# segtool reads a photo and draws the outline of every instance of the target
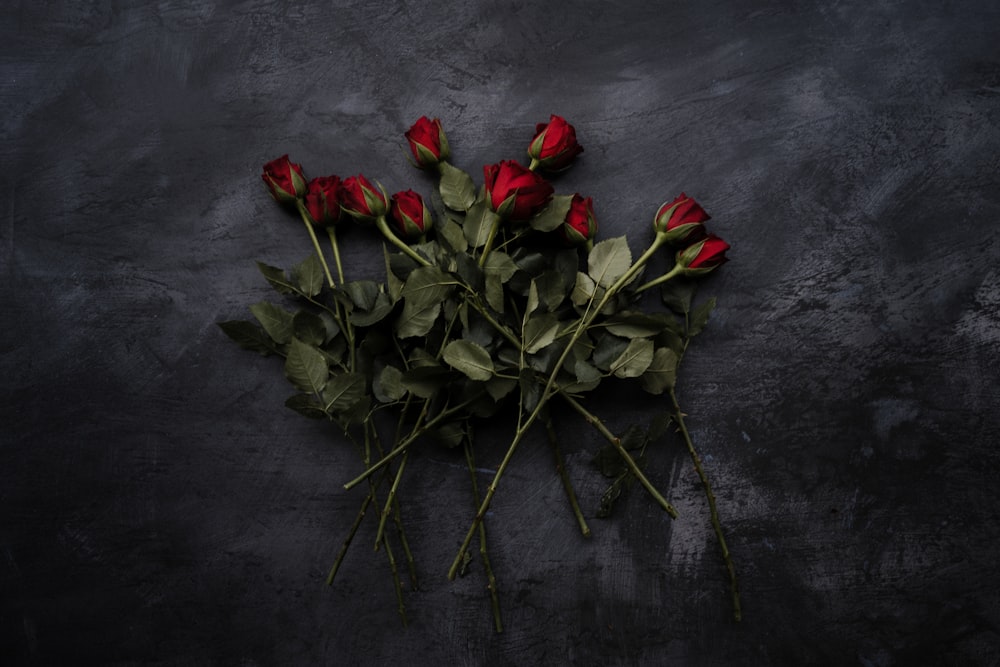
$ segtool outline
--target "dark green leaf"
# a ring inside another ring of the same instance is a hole
[[[567,290],[567,286],[563,281],[562,275],[557,270],[549,270],[544,272],[534,281],[537,287],[539,301],[545,306],[546,310],[552,312],[556,311],[566,296]]]
[[[325,279],[325,272],[321,263],[316,255],[312,254],[304,260],[292,268],[291,277],[302,293],[310,297],[315,296],[322,290]]]
[[[665,317],[661,314],[650,315],[636,311],[622,311],[605,321],[604,325],[611,333],[628,338],[645,337],[653,336],[664,330],[669,325]]]
[[[696,289],[696,282],[682,277],[670,280],[663,284],[660,289],[661,299],[664,305],[677,314],[682,316],[686,314],[690,311],[691,300]]]
[[[444,361],[457,370],[463,373],[472,380],[481,381],[487,381],[494,375],[494,368],[492,358],[487,350],[474,342],[467,340],[459,339],[451,342],[445,347],[443,355]]]
[[[616,377],[623,378],[640,377],[653,362],[654,350],[653,342],[647,339],[636,338],[631,340],[621,355],[611,363],[609,369]]]
[[[493,376],[485,385],[486,390],[494,401],[499,401],[511,392],[518,383],[515,379],[497,376]]]
[[[319,394],[323,389],[327,382],[329,371],[326,357],[316,348],[301,341],[296,338],[292,338],[289,348],[284,368],[285,374],[289,381],[301,391]]]
[[[601,287],[608,288],[628,271],[632,263],[631,252],[625,236],[607,239],[595,244],[588,257],[588,274]]]
[[[518,266],[509,255],[501,251],[493,251],[488,255],[484,265],[484,270],[487,275],[497,275],[502,283],[506,283],[518,271]]]
[[[443,245],[447,247],[451,253],[465,253],[468,247],[468,243],[461,227],[449,218],[446,218],[442,224],[437,229],[438,237]]]
[[[404,301],[404,305],[401,313],[395,324],[397,334],[400,339],[418,336],[425,336],[433,326],[441,310],[440,303],[427,306],[414,306],[413,301]]]
[[[471,247],[478,248],[484,245],[494,225],[499,223],[499,216],[490,209],[485,199],[480,198],[468,210],[463,227],[465,238]]]
[[[441,444],[448,448],[453,448],[462,444],[466,436],[466,432],[460,422],[449,422],[429,430],[428,434]]]
[[[452,209],[460,211],[467,211],[473,204],[476,198],[475,186],[471,177],[465,172],[447,162],[439,163],[441,177],[439,185],[440,196],[445,205]]]
[[[532,217],[529,223],[532,228],[538,231],[545,232],[550,232],[556,230],[564,221],[570,209],[573,195],[556,195],[552,199],[549,205],[539,213]]]
[[[455,279],[436,266],[423,266],[410,273],[402,288],[401,295],[406,302],[416,307],[424,307],[441,303],[448,295],[456,283]]]
[[[672,420],[672,416],[669,411],[664,411],[657,414],[651,422],[647,432],[647,437],[649,441],[654,442],[658,440],[668,432],[670,424]]]
[[[283,270],[279,268],[268,265],[258,261],[256,264],[258,268],[270,285],[278,292],[282,294],[287,294],[294,293],[296,290],[287,279]]]
[[[392,312],[394,305],[389,296],[383,292],[379,292],[376,297],[375,301],[371,310],[367,312],[355,311],[351,313],[350,320],[355,326],[364,327],[372,326],[383,319]]]
[[[485,276],[483,271],[480,267],[478,261],[466,253],[459,253],[455,258],[455,272],[468,287],[474,292],[478,293],[483,291],[485,286]]]
[[[321,346],[327,340],[327,329],[323,319],[319,316],[311,312],[305,311],[299,311],[293,315],[293,327],[294,337],[303,342],[313,346]]]
[[[342,286],[344,290],[348,295],[356,308],[365,311],[370,311],[374,307],[377,297],[380,292],[378,284],[371,280],[360,280],[346,283]]]
[[[605,445],[598,449],[594,457],[593,461],[600,471],[602,475],[608,478],[613,478],[618,477],[628,472],[628,466],[624,461],[616,447],[609,445]]]
[[[373,392],[378,400],[383,403],[389,403],[398,400],[404,396],[406,391],[402,384],[402,371],[396,367],[386,365],[376,376],[373,382]]]
[[[716,304],[716,298],[714,297],[708,299],[698,307],[694,311],[691,315],[690,322],[689,336],[693,337],[702,331],[708,322],[709,316]]]
[[[293,333],[293,315],[279,307],[267,302],[260,302],[250,306],[250,310],[260,323],[269,336],[276,342],[280,344],[286,344],[291,340]]]
[[[657,348],[654,353],[652,362],[640,378],[640,384],[643,389],[651,394],[658,395],[675,385],[678,356],[671,348]]]
[[[599,336],[595,336],[595,347],[593,355],[593,363],[602,370],[608,371],[613,361],[620,357],[628,346],[630,341],[627,339],[608,334],[604,334]]]
[[[327,415],[323,408],[312,395],[306,394],[297,394],[292,396],[285,401],[285,406],[309,418],[318,419],[325,418]]]
[[[335,413],[345,414],[358,404],[361,399],[365,396],[366,380],[364,375],[360,373],[345,373],[332,376],[322,394],[326,411]]]
[[[424,366],[409,369],[402,374],[401,381],[403,387],[418,397],[427,399],[432,398],[437,391],[447,386],[448,382],[454,379],[454,373],[448,369],[441,366]]]
[[[278,347],[266,333],[257,325],[248,321],[235,321],[218,322],[219,327],[242,348],[259,353],[264,356],[279,352]]]
[[[552,313],[540,313],[531,317],[523,327],[522,345],[526,353],[531,354],[537,352],[554,341],[559,329],[559,319]]]
[[[521,408],[524,412],[529,413],[533,411],[538,404],[541,394],[541,388],[533,370],[529,368],[522,368],[519,374],[519,383],[521,394]]]

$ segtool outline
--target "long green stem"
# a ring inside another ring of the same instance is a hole
[[[317,237],[315,233],[314,226],[311,217],[302,200],[297,198],[296,202],[297,208],[306,227],[315,249],[317,256],[321,263],[325,272],[329,286],[332,288],[335,284],[325,259]]]
[[[389,229],[387,221],[384,217],[379,217],[376,221],[376,225],[386,239],[422,266],[431,266],[432,263],[420,255],[399,238]]]
[[[338,241],[335,228],[332,224],[326,228],[333,253],[339,281],[342,286],[345,282],[345,276],[341,260]]]
[[[487,587],[490,593],[496,632],[501,633],[503,629],[500,613],[498,585],[490,561],[487,548],[487,539],[485,523],[480,523],[479,527],[480,545],[480,554],[487,577]],[[480,501],[478,483],[476,477],[476,472],[470,437],[465,442],[465,453],[471,479],[474,506],[478,506]]]
[[[553,449],[556,467],[562,481],[566,494],[583,536],[590,537],[591,531],[584,517],[563,460],[556,431],[550,414],[546,414],[546,429],[550,443]]]
[[[735,567],[724,536],[717,509],[715,496],[702,464],[700,457],[694,447],[693,442],[684,421],[682,412],[675,392],[673,388],[669,390],[673,411],[673,417],[679,428],[706,494],[709,506],[712,524],[721,548],[724,561],[729,577],[734,616],[736,622],[741,620],[741,608],[739,588]]]
[[[479,265],[484,266],[487,258],[490,253],[501,223],[502,219],[500,216],[494,213],[491,217],[491,227],[489,232],[481,255],[479,259]]]
[[[377,551],[379,542],[383,537],[386,522],[392,510],[396,497],[398,489],[408,457],[408,452],[405,452],[402,457],[393,482],[391,486],[381,514],[376,536],[376,542],[375,547]]]
[[[648,282],[642,285],[636,289],[636,294],[640,293],[650,288],[654,287],[663,283],[682,273],[683,269],[679,265],[675,265],[671,270],[655,279]]]
[[[562,397],[569,403],[571,407],[584,417],[586,421],[596,428],[617,450],[631,471],[643,486],[664,510],[675,520],[678,516],[678,512],[659,492],[642,472],[638,465],[621,443],[620,439],[608,430],[601,420],[587,410],[578,401],[563,392]]]
[[[334,580],[347,552],[373,498],[372,493],[365,496],[360,509],[355,519],[327,577],[326,584],[329,586],[333,584]]]

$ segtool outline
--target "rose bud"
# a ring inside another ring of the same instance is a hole
[[[286,154],[264,165],[262,177],[274,199],[281,203],[293,203],[307,193],[307,187],[301,166],[291,162]]]
[[[360,220],[369,221],[385,216],[387,209],[387,198],[380,185],[378,189],[362,175],[349,177],[343,181],[341,188],[340,202],[342,210]]]
[[[711,218],[695,200],[682,194],[673,201],[664,203],[658,210],[653,223],[656,232],[665,236],[667,241],[677,244],[696,241],[704,237],[705,232],[703,223]]]
[[[563,223],[559,228],[560,233],[567,245],[575,247],[593,240],[597,231],[597,223],[593,210],[592,199],[589,197],[585,199],[578,194],[574,194],[570,204],[570,208]]]
[[[395,224],[400,236],[409,239],[416,239],[424,235],[433,226],[433,219],[421,196],[412,190],[392,194],[389,216]]]
[[[536,125],[536,134],[530,144],[527,152],[532,161],[532,165],[551,171],[558,171],[568,168],[576,157],[584,150],[577,142],[575,129],[560,116],[552,115],[549,123]]]
[[[339,198],[341,187],[341,179],[335,175],[327,177],[318,177],[311,180],[308,185],[308,189],[305,199],[305,205],[314,223],[319,226],[323,227],[335,224],[340,219],[341,209]]]
[[[501,216],[517,221],[527,220],[547,205],[554,191],[551,185],[539,175],[525,168],[514,160],[484,167],[484,180],[487,201],[491,209]]]
[[[436,118],[431,120],[424,116],[419,119],[404,135],[408,142],[418,168],[426,168],[435,166],[440,162],[450,157],[450,148],[440,120]]]
[[[677,265],[682,268],[685,275],[699,275],[709,272],[728,261],[724,253],[731,247],[724,240],[712,234],[707,234],[705,238],[677,253],[676,258]]]

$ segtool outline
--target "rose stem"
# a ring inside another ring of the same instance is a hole
[[[401,517],[401,507],[397,494],[393,502],[393,514],[398,536],[407,560],[411,583],[414,590],[418,588],[415,562],[407,540]],[[380,437],[373,423],[368,422],[368,427],[371,431],[376,450],[379,456],[384,455]],[[410,402],[410,396],[408,396],[401,411],[397,430],[398,434]],[[378,540],[374,549],[378,550]],[[370,460],[366,459],[366,466]]]
[[[324,257],[313,227],[313,223],[307,209],[301,199],[296,199],[297,208],[313,243],[317,256],[321,263],[325,272],[329,285],[332,289],[335,285],[334,281]]]
[[[522,438],[537,418],[549,399],[555,392],[555,381],[559,371],[576,342],[607,303],[620,289],[630,281],[660,246],[666,242],[664,235],[658,233],[647,250],[631,268],[609,287],[596,308],[588,311],[583,315],[577,328],[563,352],[555,364],[536,406],[522,425],[523,411],[519,411],[518,426],[515,435],[488,488],[485,496],[448,573],[448,578],[453,580],[479,523],[482,521],[496,491],[497,485]],[[655,491],[650,483],[648,489]],[[657,492],[654,497],[662,498]],[[670,505],[664,499],[662,504]],[[643,480],[640,470],[638,477]],[[626,452],[624,456],[630,459]]]
[[[490,593],[496,632],[501,634],[503,629],[500,612],[498,587],[488,554],[486,529],[484,523],[480,523],[479,527],[480,543],[480,553],[488,583],[487,587]],[[473,454],[471,443],[471,432],[470,437],[465,440],[465,455],[469,469],[472,486],[474,507],[478,507],[480,499]]]
[[[404,627],[408,624],[402,592],[401,582],[399,577],[397,565],[390,545],[386,537],[383,535],[383,543],[385,547],[385,551],[393,577],[394,585],[398,603],[398,610],[402,620]]]
[[[678,516],[677,511],[658,491],[647,478],[627,451],[622,445],[620,438],[611,433],[599,418],[588,411],[578,402],[568,394],[562,393],[561,395],[586,421],[597,429],[617,450],[632,472],[644,487],[663,509],[675,520]]]
[[[386,239],[401,250],[410,257],[423,266],[431,266],[432,263],[420,255],[399,238],[389,229],[388,224],[384,216],[376,219],[376,225]]]
[[[730,581],[730,585],[734,617],[736,621],[741,621],[741,607],[738,582],[734,564],[724,536],[718,514],[715,497],[712,488],[685,424],[680,406],[673,387],[669,390],[673,411],[673,419],[677,423],[704,489],[708,500],[712,524],[719,542]]]
[[[375,550],[377,550],[379,541],[383,538],[386,521],[392,510],[399,484],[403,474],[408,457],[408,452],[404,452],[400,461],[393,483],[390,488],[388,495],[381,513],[376,537]]]
[[[331,225],[326,227],[327,232],[333,253],[339,281],[342,286],[345,282],[344,274],[339,249],[339,245],[334,225]]]
[[[548,437],[553,449],[556,467],[562,481],[566,494],[583,536],[590,537],[591,531],[583,515],[574,489],[565,466],[551,414],[546,410],[545,420]]]
[[[683,269],[679,265],[675,265],[671,270],[655,279],[648,282],[637,288],[635,292],[637,294],[647,289],[651,288],[669,280],[681,273]]]
[[[367,509],[373,498],[372,493],[365,496],[360,509],[336,558],[326,581],[327,586],[332,585],[339,569],[350,545],[365,515]]]
[[[482,268],[485,264],[486,259],[491,251],[496,236],[500,225],[501,220],[500,216],[493,212],[492,219],[492,224],[480,257],[479,264]]]

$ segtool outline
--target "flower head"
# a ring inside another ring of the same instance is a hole
[[[305,204],[310,216],[315,224],[323,227],[335,224],[341,216],[341,208],[339,200],[341,188],[341,179],[337,176],[316,177],[308,183],[307,192],[305,196]]]
[[[558,171],[568,168],[583,149],[577,142],[575,128],[561,117],[556,115],[551,115],[549,123],[536,125],[536,135],[528,146],[528,156],[542,168],[551,171]]]
[[[553,187],[542,177],[527,169],[515,161],[511,160],[484,167],[485,186],[487,201],[491,209],[501,216],[517,221],[527,220],[543,208],[549,201],[554,191]]]
[[[593,210],[593,205],[591,197],[585,198],[578,194],[574,194],[570,204],[570,208],[563,223],[559,228],[560,233],[565,242],[571,246],[578,246],[592,240],[596,235],[598,226]]]
[[[440,120],[436,118],[431,120],[424,116],[419,119],[405,134],[416,163],[421,169],[435,166],[440,162],[450,157],[450,148]]]
[[[661,205],[654,218],[653,225],[656,232],[665,236],[668,241],[676,244],[689,243],[705,236],[704,223],[711,218],[696,201],[682,193],[678,198]]]
[[[401,236],[408,239],[415,239],[425,234],[433,226],[433,219],[421,196],[412,190],[392,194],[389,217],[394,223]]]
[[[685,275],[699,275],[710,272],[727,261],[726,251],[730,249],[730,245],[714,234],[707,234],[705,238],[677,253],[676,258],[677,265],[681,267]]]
[[[349,177],[343,181],[340,200],[342,209],[357,219],[367,221],[382,217],[386,214],[388,204],[386,195],[379,185],[378,188],[362,175]]]
[[[306,195],[307,187],[301,166],[291,162],[287,154],[264,164],[262,178],[274,199],[281,203],[292,203]]]

